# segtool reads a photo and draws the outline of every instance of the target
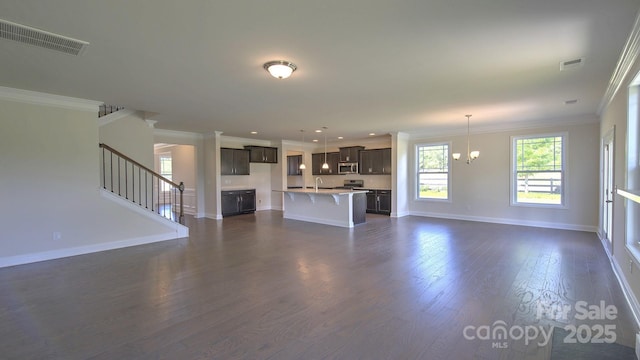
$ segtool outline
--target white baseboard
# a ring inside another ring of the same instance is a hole
[[[222,215],[218,215],[213,213],[205,213],[204,217],[210,219],[217,220],[221,220],[223,219]]]
[[[640,304],[637,299],[633,292],[631,287],[627,281],[621,268],[615,257],[609,256],[611,265],[618,281],[623,291],[624,296],[632,311],[634,318],[637,327],[640,327]]]
[[[436,218],[460,220],[480,222],[493,223],[509,225],[515,225],[537,227],[581,231],[592,232],[597,233],[597,226],[590,226],[574,224],[556,223],[552,222],[532,221],[517,219],[500,218],[484,217],[441,213],[423,212],[411,211],[410,215]]]
[[[402,211],[404,212],[391,212],[390,217],[397,218],[398,218],[411,215],[411,213],[407,211]]]
[[[77,247],[54,250],[0,258],[0,268],[37,262],[62,258],[115,249],[175,239],[177,238],[175,232],[169,232],[167,233],[116,241]]]

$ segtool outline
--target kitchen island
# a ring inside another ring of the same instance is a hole
[[[366,196],[367,190],[327,189],[290,189],[286,190],[273,190],[284,193],[283,200],[283,205],[284,209],[283,218],[351,228],[358,224],[366,222]]]

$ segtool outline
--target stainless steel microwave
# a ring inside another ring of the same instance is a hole
[[[338,174],[351,174],[358,173],[358,163],[346,162],[340,162],[342,163],[338,163]]]

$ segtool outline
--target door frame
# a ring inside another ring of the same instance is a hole
[[[606,132],[602,138],[601,145],[601,172],[600,197],[599,206],[600,204],[600,229],[601,239],[611,254],[613,254],[613,213],[614,206],[613,205],[615,189],[615,125]]]

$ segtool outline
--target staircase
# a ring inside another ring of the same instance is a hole
[[[100,142],[101,174],[101,187],[106,190],[150,212],[156,213],[157,215],[177,223],[184,225],[184,212],[183,203],[184,183],[177,184],[109,146]]]

